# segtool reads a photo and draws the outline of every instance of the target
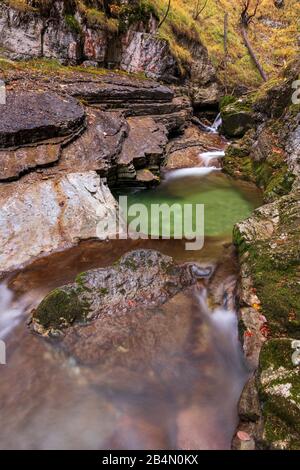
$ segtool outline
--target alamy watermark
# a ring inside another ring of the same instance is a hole
[[[0,105],[5,105],[6,103],[6,86],[4,81],[0,79]]]
[[[298,105],[300,104],[300,80],[297,80],[293,82],[292,87],[295,90],[292,96],[292,103]]]
[[[6,363],[6,345],[4,341],[0,340],[0,365],[5,365]]]
[[[119,209],[103,216],[101,213],[96,214],[102,218],[97,225],[97,237],[101,239],[130,239],[134,240],[141,239],[167,239],[186,240],[185,246],[186,250],[202,250],[204,243],[204,204],[175,204],[170,205],[165,203],[146,205],[138,203],[128,205],[128,200],[127,196],[119,196]]]

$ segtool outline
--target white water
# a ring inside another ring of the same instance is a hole
[[[210,167],[210,164],[211,160],[215,160],[215,159],[224,157],[225,156],[225,152],[223,151],[211,151],[209,152],[204,152],[199,154],[199,156],[203,163],[205,168],[212,168],[214,167]]]
[[[231,383],[234,385],[233,396],[234,394],[238,400],[240,394],[241,388],[245,381],[245,378],[248,373],[245,365],[243,352],[238,335],[238,318],[236,312],[228,309],[224,306],[218,308],[213,311],[209,309],[207,301],[207,293],[205,289],[198,297],[201,310],[205,315],[209,324],[211,325],[211,329],[214,333],[214,343],[216,348],[216,352],[221,356],[224,367],[228,368],[228,373],[237,378]]]
[[[184,177],[189,176],[205,176],[216,170],[220,170],[220,168],[214,167],[195,167],[193,168],[185,168],[172,171],[168,172],[166,176],[166,180],[172,180],[172,179]]]
[[[17,300],[14,299],[14,295],[12,291],[7,287],[6,283],[1,283],[0,286],[0,339],[4,340],[11,332],[21,321],[24,317],[27,311],[31,308],[33,308],[33,304],[36,304],[38,300],[41,296],[36,297],[33,292],[29,295],[25,295]]]
[[[213,126],[208,126],[202,123],[201,124],[201,125],[206,132],[213,133],[218,133],[218,131],[221,125],[222,125],[222,121],[221,114],[219,113],[216,118],[212,125]]]

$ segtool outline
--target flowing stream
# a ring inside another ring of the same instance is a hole
[[[172,171],[165,175],[165,181],[155,190],[130,193],[130,203],[141,202],[147,205],[156,202],[178,203],[197,202],[205,204],[205,246],[200,252],[185,251],[184,240],[113,240],[106,243],[87,241],[74,248],[36,261],[21,271],[14,274],[0,285],[0,339],[5,340],[7,352],[7,365],[0,367],[0,412],[1,426],[0,449],[229,449],[237,422],[237,403],[248,374],[238,338],[237,318],[234,309],[234,292],[238,266],[231,244],[232,225],[250,214],[254,207],[260,205],[260,197],[251,185],[233,181],[220,172],[220,161],[225,152],[221,150],[199,154],[203,166]],[[141,247],[157,249],[181,262],[193,260],[216,271],[210,282],[199,283],[192,294],[182,292],[153,312],[145,311],[110,319],[102,336],[110,347],[103,350],[102,360],[94,365],[82,365],[61,351],[59,346],[32,334],[27,327],[29,313],[51,289],[73,280],[78,273],[92,268],[110,265],[126,252]]]

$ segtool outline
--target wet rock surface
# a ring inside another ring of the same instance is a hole
[[[204,277],[202,271],[196,272],[192,269],[192,265],[180,266],[175,264],[171,258],[155,251],[149,250],[140,250],[128,253],[122,257],[118,263],[112,268],[89,271],[78,276],[74,284],[64,286],[50,293],[42,302],[33,314],[32,321],[34,330],[40,333],[53,335],[58,330],[79,322],[83,322],[120,313],[125,314],[136,307],[157,307],[184,288],[194,284],[198,278]],[[85,327],[84,336],[89,331]]]
[[[156,123],[154,119],[149,117],[144,117],[138,118],[135,117],[126,119],[129,127],[128,135],[118,159],[118,181],[127,180],[132,178],[136,178],[136,170],[142,169],[146,169],[155,174],[159,176],[161,166],[164,156],[165,150],[168,140],[166,127],[162,124]],[[144,170],[143,175],[140,171],[138,181],[147,178]],[[134,166],[134,171],[128,174],[128,167]]]
[[[204,152],[210,151],[210,152],[223,150],[226,144],[222,137],[216,134],[209,134],[202,131],[195,125],[189,125],[184,131],[182,135],[172,140],[167,147],[167,153],[165,161],[164,169],[169,170],[180,168],[197,167],[205,166],[200,154]],[[217,158],[214,161],[210,162],[210,166],[219,166],[220,163]]]
[[[87,112],[87,131],[64,150],[61,160],[61,166],[71,169],[75,168],[80,171],[93,170],[100,172],[101,175],[105,175],[116,167],[117,161],[122,150],[129,131],[129,126],[122,113],[112,112],[106,113],[96,109],[89,108]]]

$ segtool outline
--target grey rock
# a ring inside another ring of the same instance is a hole
[[[1,245],[0,262],[0,273],[11,271],[27,263],[40,256],[75,245],[81,240],[101,237],[98,228],[98,223],[105,218],[115,214],[116,203],[108,187],[103,183],[95,172],[87,172],[83,173],[70,173],[63,176],[56,175],[40,178],[30,175],[18,182],[0,186],[0,241]]]
[[[19,146],[25,144],[30,144],[54,137],[63,136],[68,136],[77,131],[84,125],[85,119],[85,112],[83,107],[73,97],[64,98],[52,92],[22,92],[7,91],[6,105],[1,105],[0,124],[0,148]]]

